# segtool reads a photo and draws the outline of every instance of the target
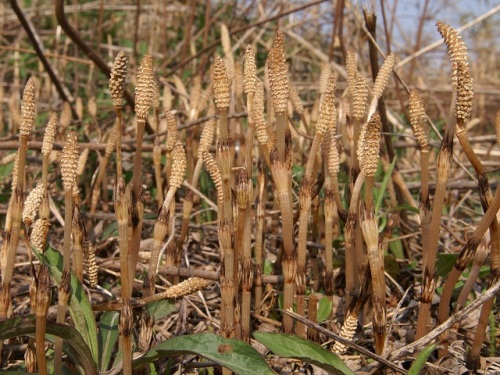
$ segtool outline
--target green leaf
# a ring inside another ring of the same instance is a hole
[[[407,375],[419,375],[424,367],[426,362],[428,358],[435,349],[436,348],[436,344],[431,344],[423,349],[419,354],[414,362],[408,371]]]
[[[293,358],[313,364],[327,371],[332,374],[339,375],[355,375],[342,361],[338,356],[329,351],[324,349],[319,345],[310,341],[293,335],[278,333],[255,332],[253,335],[256,339],[270,349],[274,353],[283,357]]]
[[[7,177],[10,177],[12,174],[13,167],[14,165],[14,161],[13,161],[1,166],[0,167],[0,181]]]
[[[176,309],[174,304],[172,300],[167,299],[165,300],[156,301],[146,304],[145,309],[149,315],[154,317],[155,321],[157,321],[167,316],[172,313]]]
[[[436,273],[438,277],[446,277],[452,269],[457,259],[459,254],[457,253],[455,254],[438,254],[437,269]]]
[[[47,339],[51,339],[50,335],[60,337],[64,339],[63,344],[63,350],[71,360],[75,364],[81,368],[81,373],[95,375],[99,374],[91,352],[88,346],[86,345],[79,332],[72,327],[67,325],[59,324],[47,321],[46,326]],[[28,315],[7,319],[0,322],[0,340],[3,341],[14,337],[27,335],[34,336],[36,332],[36,317],[33,315]]]
[[[263,273],[265,275],[272,275],[273,273],[273,263],[270,261],[266,259],[264,262]]]
[[[119,313],[115,311],[108,311],[103,313],[100,320],[98,337],[99,353],[99,367],[101,372],[105,372],[108,368],[114,348],[118,340],[119,334],[118,329],[119,317]]]
[[[77,330],[82,336],[85,342],[90,349],[96,365],[98,360],[98,350],[97,331],[96,324],[91,305],[81,284],[74,274],[71,272],[71,293],[69,303],[69,311]],[[58,287],[60,285],[63,266],[63,259],[61,254],[56,250],[49,247],[43,254],[33,249],[40,262],[49,266],[49,271],[53,280]]]
[[[385,174],[382,182],[379,189],[378,188],[378,193],[376,198],[375,209],[375,213],[377,214],[381,206],[384,197],[388,182],[392,175],[393,170],[395,166],[396,161],[397,157],[394,157],[394,158]]]
[[[263,357],[253,348],[249,345],[239,340],[233,339],[226,339],[212,333],[204,333],[177,337],[168,340],[161,343],[146,353],[143,357],[139,358],[134,361],[134,367],[157,359],[176,355],[191,354],[199,355],[209,360],[216,362],[222,366],[238,374],[245,375],[259,375],[274,374],[267,364]]]
[[[117,222],[113,222],[109,224],[103,232],[102,237],[104,239],[110,238],[111,237],[118,236],[118,226]]]
[[[327,296],[323,296],[319,301],[319,304],[317,314],[317,318],[318,322],[322,322],[328,318],[332,310],[333,303],[332,302]]]

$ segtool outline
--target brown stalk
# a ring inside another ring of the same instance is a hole
[[[36,331],[35,336],[37,352],[37,361],[39,370],[39,374],[44,375],[48,374],[45,350],[45,342],[46,326],[48,309],[50,305],[51,295],[51,287],[50,276],[48,266],[44,265],[40,265],[37,275],[36,282],[36,307],[35,311],[36,317]]]
[[[178,140],[172,152],[172,167],[170,177],[169,189],[163,202],[157,219],[155,223],[153,234],[153,245],[150,258],[148,272],[143,287],[143,293],[147,296],[154,295],[156,277],[161,250],[163,246],[163,242],[168,232],[168,227],[169,217],[174,213],[170,211],[172,206],[171,204],[174,200],[176,191],[182,184],[184,180],[186,167],[186,155],[181,142]]]
[[[421,159],[421,199],[422,205],[429,201],[429,190],[428,183],[429,179],[428,175],[429,153],[429,132],[426,113],[417,90],[410,90],[409,107],[410,122],[420,151]]]
[[[106,168],[112,153],[115,147],[117,136],[116,128],[113,128],[110,134],[107,142],[104,156],[101,160],[98,175],[95,181],[92,191],[91,208],[89,213],[94,214],[96,210],[100,195],[100,189],[104,178],[106,174]]]
[[[318,301],[318,294],[316,293],[311,293],[308,304],[308,314],[309,320],[315,323],[317,323]],[[314,342],[318,342],[319,340],[319,332],[315,329],[311,328],[307,330],[307,338],[312,341]]]
[[[370,294],[369,291],[371,279],[370,268],[366,266],[364,273],[358,298],[352,300],[350,305],[347,306],[344,321],[339,336],[350,341],[354,337],[358,324],[358,319],[361,309],[367,301]],[[332,348],[332,352],[338,355],[342,354],[349,348],[344,341],[337,340]]]
[[[239,181],[236,187],[236,193],[238,208],[238,225],[236,233],[236,249],[241,249],[242,261],[242,272],[241,276],[242,282],[241,319],[241,339],[249,343],[250,337],[250,320],[251,294],[253,283],[253,276],[254,272],[253,268],[251,248],[251,217],[252,210],[251,203],[253,196],[253,186],[252,181],[246,170],[242,169],[239,176]]]
[[[217,192],[218,214],[218,225],[219,243],[222,263],[220,275],[221,295],[221,334],[226,337],[234,337],[235,333],[234,331],[235,291],[234,276],[235,272],[234,267],[234,250],[232,246],[232,223],[226,219],[224,209],[224,198],[225,200],[223,181],[219,167],[209,152],[205,151],[203,154],[203,159],[205,166],[213,181]]]
[[[258,194],[256,204],[256,218],[255,241],[254,249],[255,267],[255,274],[254,278],[255,286],[255,308],[257,312],[261,309],[262,297],[263,269],[264,228],[265,226],[265,199],[266,197],[265,192],[266,182],[263,162],[261,159],[258,164],[258,173],[257,178]]]
[[[445,131],[441,145],[441,149],[438,156],[437,165],[438,172],[436,184],[436,189],[430,225],[430,229],[428,247],[423,257],[424,263],[424,268],[422,290],[422,297],[419,314],[416,337],[420,339],[426,332],[430,317],[430,305],[433,293],[433,281],[435,270],[435,262],[437,251],[442,209],[446,187],[446,183],[449,173],[453,147],[453,137],[456,125],[456,121],[450,121]],[[438,22],[438,29],[448,47],[448,51],[452,65],[452,84],[458,88],[457,81],[458,70],[457,66],[461,64],[467,64],[467,51],[465,45],[454,29],[445,24]],[[460,105],[457,94],[456,112],[458,113]],[[470,87],[464,87],[468,90]]]
[[[466,305],[468,295],[472,290],[475,283],[477,282],[480,270],[486,259],[489,253],[489,243],[487,243],[483,236],[483,239],[477,250],[473,260],[473,264],[469,273],[467,280],[462,289],[456,303],[455,311],[458,311]]]
[[[357,256],[356,249],[358,245],[355,241],[357,227],[359,231],[358,208],[361,190],[365,177],[363,173],[359,173],[352,189],[349,207],[344,230],[345,244],[346,291],[346,306],[348,306],[352,301],[358,297],[360,290],[361,281],[359,277],[360,271],[360,267],[363,267],[363,263],[360,263],[356,260]]]
[[[269,157],[271,172],[274,184],[275,194],[281,213],[282,223],[283,251],[282,263],[284,279],[284,309],[292,308],[295,292],[295,283],[297,275],[297,253],[294,248],[294,239],[291,178],[291,137],[288,125],[287,111],[289,91],[288,87],[287,66],[285,56],[283,34],[279,29],[276,34],[274,44],[268,56],[267,62],[272,101],[277,120],[276,127],[276,145],[271,148]],[[288,316],[283,316],[283,328],[286,333],[291,333],[293,329],[293,320]]]
[[[358,158],[362,172],[365,176],[365,201],[361,208],[361,220],[360,225],[367,250],[366,250],[371,277],[372,287],[373,325],[375,336],[375,349],[377,354],[382,354],[383,352],[386,334],[386,311],[384,263],[383,249],[378,236],[378,225],[375,215],[373,200],[373,185],[379,159],[381,133],[380,135],[381,121],[380,117],[376,111],[369,121],[363,127],[359,140],[358,149]]]
[[[109,87],[113,102],[113,106],[116,114],[116,125],[115,129],[116,139],[116,157],[117,179],[122,178],[122,113],[122,109],[126,76],[127,74],[127,56],[124,51],[120,51],[115,58],[113,68],[110,75],[109,83]]]
[[[159,137],[155,137],[153,150],[152,155],[156,185],[156,199],[159,207],[163,201],[163,183],[161,173],[161,149]]]
[[[212,119],[205,126],[202,132],[199,143],[197,160],[190,184],[195,187],[197,186],[203,163],[203,153],[208,152],[211,145],[212,145],[215,134],[216,126],[216,121]],[[177,251],[181,252],[183,245],[188,234],[190,217],[193,206],[193,194],[192,190],[189,190],[184,198],[182,214],[182,227],[177,242]],[[209,114],[213,113],[213,106],[210,107]]]
[[[269,137],[268,133],[267,126],[264,116],[264,86],[262,82],[257,79],[256,87],[256,91],[254,95],[252,117],[252,119],[255,125],[256,135],[257,140],[260,148],[260,155],[265,159],[266,165],[270,168],[271,164],[270,160],[269,143]]]
[[[309,220],[311,209],[313,177],[313,172],[317,154],[323,140],[325,134],[329,128],[335,128],[336,115],[335,106],[335,98],[336,78],[335,74],[331,73],[328,80],[327,89],[322,102],[318,121],[316,125],[316,132],[309,154],[308,160],[304,174],[302,178],[299,196],[300,213],[299,220],[299,230],[297,246],[297,276],[296,280],[297,288],[297,314],[305,315],[306,269],[307,247],[306,243],[309,229]],[[299,336],[306,337],[305,326],[301,324],[297,324],[296,331]]]
[[[13,275],[14,261],[19,238],[19,234],[22,211],[23,197],[25,186],[25,169],[28,146],[28,142],[31,132],[34,127],[36,114],[35,89],[33,78],[30,78],[26,84],[23,93],[20,114],[19,145],[16,163],[17,167],[17,172],[13,173],[13,182],[12,186],[13,192],[9,204],[9,211],[7,215],[6,226],[6,233],[2,247],[2,279],[3,287],[8,288]]]
[[[53,148],[54,139],[57,132],[57,127],[58,119],[56,113],[51,113],[50,117],[45,130],[41,149],[42,157],[42,183],[45,189],[45,193],[42,202],[40,206],[39,214],[41,218],[48,218],[50,213],[49,204],[48,177],[49,158]]]
[[[333,266],[333,251],[334,221],[337,216],[335,211],[337,210],[334,191],[333,180],[337,178],[339,167],[338,152],[332,129],[329,129],[325,136],[322,147],[323,148],[324,170],[325,179],[324,184],[324,209],[325,231],[325,268],[324,285],[325,293],[328,297],[333,298],[334,287]]]
[[[486,300],[482,307],[479,319],[471,349],[467,356],[466,361],[467,368],[473,371],[477,371],[480,366],[480,353],[485,336],[486,329],[489,321],[489,316],[495,303],[495,293],[493,296]],[[500,267],[493,268],[491,273],[488,287],[493,288],[500,280]]]
[[[133,277],[134,272],[130,271],[130,254],[128,233],[129,203],[130,198],[125,187],[125,183],[123,178],[118,178],[114,188],[114,207],[117,219],[119,236],[120,260],[120,268],[122,287],[122,297],[123,303],[120,315],[120,346],[123,354],[124,374],[126,369],[131,375],[132,351],[132,342],[130,329],[132,324],[132,319],[130,311],[130,300],[132,292],[132,285],[130,281]]]
[[[146,54],[140,64],[137,75],[137,82],[135,91],[136,95],[135,109],[137,126],[136,139],[136,151],[134,156],[131,198],[132,226],[132,238],[129,246],[130,250],[130,269],[133,270],[137,262],[142,229],[143,211],[144,210],[142,192],[142,155],[141,155],[144,132],[148,114],[154,97],[154,81],[153,60],[150,54]],[[132,273],[130,276],[130,284],[133,280]]]
[[[271,91],[273,105],[276,116],[276,144],[278,159],[282,164],[285,160],[285,152],[287,133],[289,134],[287,113],[289,94],[289,89],[287,71],[287,66],[285,54],[284,36],[282,30],[277,30],[273,46],[269,53],[267,62],[269,77],[269,83]]]
[[[62,324],[65,320],[70,291],[71,267],[71,257],[70,252],[72,228],[73,216],[73,192],[75,185],[79,154],[77,136],[75,132],[69,132],[62,152],[61,161],[61,172],[65,196],[65,218],[63,252],[63,269],[59,291],[59,295],[56,322]],[[62,346],[63,342],[62,338],[57,338],[55,343],[54,360],[54,366],[56,373],[61,373],[62,367]]]
[[[167,184],[169,190],[173,163],[174,159],[173,152],[178,141],[177,121],[172,111],[166,111],[165,114],[167,126],[166,149],[166,154],[165,173],[167,177]],[[177,264],[177,253],[175,245],[175,242],[171,241],[167,246],[166,251],[166,266],[172,266]],[[174,228],[174,215],[168,215],[166,226],[166,234],[169,238],[174,235],[172,232]],[[169,199],[170,207],[167,208],[169,212],[175,212],[175,200]],[[175,284],[179,282],[179,277],[168,277],[167,280],[172,283]],[[187,145],[189,146],[190,142],[188,141]],[[162,205],[163,201],[159,204]]]
[[[481,162],[470,145],[465,132],[465,121],[470,115],[472,107],[473,93],[473,84],[468,62],[468,56],[465,44],[455,30],[442,22],[438,22],[437,26],[447,45],[452,65],[452,84],[456,91],[455,98],[455,113],[457,132],[457,136],[466,155],[473,166],[478,177],[481,200],[484,209],[487,209],[492,200],[492,196],[487,177]],[[442,322],[447,318],[449,311],[449,306],[454,286],[459,277],[472,259],[481,239],[480,237],[475,237],[476,232],[474,232],[470,248],[464,247],[456,261],[454,267],[446,279],[438,310],[438,319]],[[491,222],[490,233],[495,247],[499,246],[498,237],[498,223],[495,216]],[[447,353],[447,331],[441,338],[445,343],[445,348],[439,352],[441,356]]]
[[[73,211],[72,227],[73,251],[73,271],[78,279],[83,283],[83,276],[84,250],[83,243],[86,236],[84,223],[83,218],[81,214],[79,206],[75,204]]]
[[[255,129],[253,115],[254,111],[253,106],[257,83],[256,71],[255,54],[251,45],[248,45],[245,52],[244,73],[244,81],[243,79],[244,91],[247,96],[247,103],[248,123],[247,132],[245,136],[245,165],[250,176],[252,175],[253,159],[252,155],[253,153],[253,137]]]

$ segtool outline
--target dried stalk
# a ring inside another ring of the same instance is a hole
[[[116,158],[117,180],[122,178],[122,140],[122,109],[124,94],[125,82],[127,71],[127,57],[124,51],[120,51],[117,55],[114,62],[113,68],[110,75],[109,84],[110,93],[112,94],[113,104],[116,116]]]
[[[142,154],[141,156],[144,132],[148,114],[154,97],[154,82],[153,59],[148,53],[140,63],[137,75],[137,83],[135,91],[136,97],[135,107],[137,127],[136,137],[136,151],[134,157],[131,197],[132,227],[132,236],[129,247],[130,249],[130,269],[133,270],[137,262],[142,229],[143,212],[144,210],[142,192]],[[130,274],[130,282],[132,283],[134,275]]]
[[[316,125],[316,132],[309,154],[308,160],[304,174],[302,178],[299,196],[300,211],[299,222],[299,231],[297,247],[297,276],[296,280],[297,286],[297,314],[305,315],[306,269],[306,262],[307,248],[306,244],[309,225],[309,220],[311,209],[313,177],[313,173],[316,157],[326,132],[331,127],[335,128],[336,115],[335,106],[335,98],[336,78],[335,74],[331,73],[328,82],[327,89],[322,102],[318,121]],[[297,324],[296,331],[299,336],[306,337],[305,326],[301,324]]]
[[[78,148],[77,136],[75,132],[70,132],[67,136],[61,158],[61,172],[65,196],[65,218],[63,252],[63,270],[59,290],[59,294],[56,323],[64,323],[66,315],[71,286],[70,287],[71,259],[70,251],[73,217],[73,192],[75,187],[79,153]],[[62,346],[63,342],[62,338],[57,338],[55,343],[54,362],[55,371],[60,374],[62,370]]]
[[[242,282],[241,321],[241,339],[247,342],[250,342],[250,319],[251,297],[251,292],[253,284],[253,276],[254,272],[253,267],[251,249],[251,201],[253,197],[253,188],[252,181],[245,169],[242,169],[239,176],[239,181],[236,190],[238,209],[238,225],[236,233],[236,249],[241,249],[242,261],[242,272],[241,276]]]
[[[190,184],[195,187],[197,186],[203,163],[203,153],[208,152],[211,145],[212,145],[215,134],[216,126],[216,122],[213,118],[204,127],[200,138],[197,160]],[[193,206],[193,191],[189,190],[184,198],[182,214],[182,222],[181,231],[177,240],[177,251],[181,252],[186,238],[188,234],[190,217]],[[209,114],[213,114],[213,106],[210,107]]]
[[[156,276],[159,262],[160,253],[163,246],[163,242],[168,232],[168,223],[169,215],[172,215],[171,211],[171,204],[174,200],[176,191],[182,184],[184,180],[186,167],[186,154],[181,142],[177,141],[172,154],[173,163],[170,178],[170,185],[154,226],[153,239],[153,246],[151,252],[151,256],[147,275],[143,287],[143,291],[144,295],[149,296],[154,294]]]
[[[254,278],[255,286],[255,302],[254,302],[256,311],[261,310],[262,296],[263,258],[264,238],[265,216],[265,203],[266,195],[265,193],[266,181],[263,162],[261,159],[258,164],[258,174],[257,178],[258,194],[256,204],[256,218],[255,241],[254,249],[255,269],[255,274]]]
[[[117,129],[113,128],[110,134],[107,142],[104,156],[101,160],[98,175],[95,181],[92,191],[91,208],[89,213],[94,214],[96,210],[100,195],[100,189],[104,178],[106,174],[106,168],[112,153],[115,148],[115,145],[117,137]]]

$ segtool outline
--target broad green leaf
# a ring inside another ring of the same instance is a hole
[[[199,355],[209,360],[216,362],[222,366],[238,374],[245,375],[261,375],[274,374],[267,364],[263,357],[253,348],[249,345],[239,340],[231,339],[226,339],[212,333],[196,334],[176,337],[161,343],[149,351],[142,357],[134,361],[134,367],[142,364],[147,363],[159,358],[187,354]]]
[[[167,316],[172,313],[176,309],[175,305],[172,300],[167,299],[148,303],[145,307],[146,312],[151,316],[153,316],[155,321],[157,321]]]
[[[319,345],[310,341],[293,335],[277,333],[254,332],[254,337],[268,348],[274,353],[282,357],[293,358],[313,364],[335,375],[355,375],[342,361],[338,356],[323,348]]]
[[[452,269],[459,254],[438,254],[437,269],[436,273],[438,277],[446,277]]]
[[[424,367],[426,362],[428,358],[435,349],[437,344],[433,344],[426,347],[421,351],[412,365],[408,371],[407,375],[419,375]]]
[[[86,345],[79,332],[72,327],[67,325],[59,324],[47,321],[46,326],[47,339],[51,339],[50,335],[60,337],[64,339],[63,344],[63,350],[68,356],[74,364],[80,367],[81,373],[86,374],[97,375],[98,371],[91,352],[88,346]],[[36,332],[36,318],[33,314],[27,316],[23,316],[11,318],[0,322],[0,340],[3,341],[14,337],[27,335],[34,336]]]
[[[119,313],[115,311],[108,311],[103,313],[100,320],[99,327],[98,339],[99,351],[99,367],[101,372],[105,372],[108,368],[114,348],[118,340],[119,334],[118,328],[119,318]]]
[[[333,306],[332,302],[327,296],[323,296],[319,301],[317,315],[317,320],[318,322],[322,322],[328,318],[332,310],[332,306]]]
[[[69,311],[77,330],[82,336],[85,342],[90,349],[96,365],[98,361],[98,350],[97,331],[95,319],[91,306],[84,289],[79,281],[73,273],[71,273],[71,293],[69,303]],[[56,250],[49,247],[43,254],[34,249],[35,254],[42,263],[49,266],[49,271],[53,280],[58,287],[60,285],[63,266],[63,259],[61,254]]]

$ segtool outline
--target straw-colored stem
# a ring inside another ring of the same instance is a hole
[[[115,108],[116,118],[116,162],[117,176],[117,180],[121,179],[123,175],[122,164],[122,112],[121,108]]]
[[[429,196],[429,152],[428,148],[425,149],[420,152],[421,159],[421,201],[427,201]]]
[[[22,190],[17,186],[13,191],[10,198],[6,222],[6,228],[4,236],[4,240],[2,246],[2,257],[4,257],[2,264],[2,283],[4,288],[10,289],[10,284],[13,275],[15,258],[20,235],[22,214],[23,198]],[[2,309],[2,317],[6,317],[7,309]]]
[[[142,147],[145,124],[145,119],[137,119],[136,151],[134,157],[133,166],[132,189],[132,235],[129,248],[130,248],[130,264],[129,269],[134,271],[138,260],[138,255],[140,248],[140,243],[141,237],[143,216],[142,189],[142,183],[141,179],[142,173]],[[133,281],[133,276],[131,272],[130,279],[131,284]]]
[[[378,225],[374,215],[374,210],[368,211],[368,207],[364,208],[360,225],[367,248],[367,253],[368,261],[371,273],[372,283],[373,324],[375,340],[375,349],[377,354],[381,355],[383,352],[386,334],[386,311],[385,288],[386,290],[384,267],[384,261],[382,249],[379,244],[378,233]],[[365,181],[368,182],[371,178],[366,178]]]
[[[500,208],[500,189],[497,189],[495,196],[489,207],[476,228],[476,229],[462,249],[455,263],[454,267],[446,279],[438,311],[438,317],[440,322],[444,322],[447,318],[449,310],[449,304],[454,286],[456,282],[474,256],[484,234],[491,224],[492,220],[496,220],[496,214]]]
[[[159,208],[163,202],[163,189],[162,185],[163,185],[161,173],[162,173],[161,164],[161,153],[160,142],[158,137],[156,137],[154,146],[153,151],[153,159],[155,176],[156,186],[156,199],[158,203]]]
[[[416,335],[417,339],[422,337],[427,332],[430,318],[430,308],[422,307],[431,303],[434,292],[433,287],[434,283],[429,281],[434,280],[435,272],[436,259],[440,230],[442,211],[446,189],[446,184],[449,172],[453,148],[453,143],[454,123],[447,128],[442,141],[441,148],[438,156],[437,165],[438,172],[429,232],[428,247],[424,249],[426,262],[424,266],[422,289],[422,298],[420,302],[419,312]]]
[[[163,246],[163,242],[166,236],[168,231],[169,207],[163,204],[158,215],[158,217],[155,223],[153,234],[153,243],[147,276],[146,280],[143,286],[143,293],[146,297],[154,294],[156,276],[160,252]]]
[[[70,294],[71,285],[70,284],[71,277],[70,270],[63,268],[63,272],[61,278],[61,283],[59,287],[59,297],[58,301],[56,323],[62,324],[65,322],[68,305]],[[62,360],[63,338],[57,337],[55,341],[54,356],[54,371],[56,375],[62,374]]]
[[[75,204],[73,215],[73,219],[78,221],[72,226],[73,248],[73,263],[72,261],[73,271],[79,280],[79,281],[83,283],[83,242],[84,238],[83,227],[84,229],[83,219],[80,214],[79,207]]]
[[[276,146],[278,155],[278,159],[281,163],[285,161],[286,133],[288,130],[288,120],[286,112],[281,112],[276,114]]]
[[[251,294],[253,283],[253,265],[251,257],[251,209],[248,209],[244,218],[245,224],[243,236],[244,236],[243,247],[242,278],[242,293],[241,316],[241,339],[249,343],[251,330],[250,324],[251,302]]]
[[[248,123],[247,132],[245,136],[245,167],[250,176],[252,175],[253,159],[253,147],[254,129],[255,127],[253,119],[253,99],[254,93],[249,93],[247,97],[247,103]]]
[[[325,294],[331,298],[333,295],[334,284],[333,275],[333,230],[334,222],[333,222],[335,207],[335,201],[333,196],[332,181],[330,174],[326,170],[324,188],[324,208],[325,230],[325,278],[324,282]]]
[[[37,361],[40,375],[48,374],[45,350],[45,340],[47,312],[50,305],[50,277],[47,265],[41,265],[38,272],[37,283],[38,281],[36,296],[36,333],[35,333]]]
[[[131,296],[132,289],[132,285],[130,282],[130,255],[128,233],[129,204],[129,200],[126,195],[125,182],[123,178],[118,178],[114,190],[114,206],[117,220],[119,240],[120,258],[120,266],[122,290],[122,298],[126,298]]]
[[[262,284],[263,262],[263,251],[264,237],[265,215],[265,175],[262,160],[259,164],[259,171],[257,179],[259,192],[256,204],[256,218],[255,241],[254,251],[255,265],[255,275],[254,279],[255,285],[255,307],[256,311],[260,310],[262,299]]]
[[[73,203],[74,203],[72,191],[65,190],[65,220],[63,250],[63,271],[70,272],[71,266],[71,255],[70,251],[71,245],[71,232],[73,217]]]
[[[120,332],[120,345],[122,353],[123,363],[123,374],[132,374],[132,345],[131,332],[133,321],[130,304],[130,300],[132,292],[131,278],[133,281],[133,274],[130,270],[130,255],[128,234],[129,200],[125,186],[125,182],[123,178],[118,178],[114,190],[114,205],[118,226],[120,257],[120,266],[122,289],[121,291],[123,304],[121,309],[119,326]]]
[[[132,375],[133,371],[132,362],[133,358],[132,351],[132,338],[133,318],[132,311],[129,300],[123,300],[120,316],[119,326],[120,334],[120,343],[122,355],[123,367],[123,375]]]
[[[91,210],[90,208],[91,215],[95,213],[100,195],[101,187],[102,186],[104,192],[107,185],[102,184],[105,182],[107,169],[107,165],[111,155],[107,151],[101,159],[100,167],[99,172],[92,190]],[[115,137],[112,133],[109,137]],[[113,140],[107,142],[112,142]],[[116,137],[115,140],[116,143]]]
[[[361,190],[364,180],[364,174],[360,172],[353,187],[344,233],[346,246],[345,252],[346,276],[346,306],[348,306],[353,298],[356,297],[359,291],[360,282],[359,275],[358,263],[356,259],[356,245],[355,241],[356,229],[358,226],[358,206]]]
[[[466,364],[469,369],[475,371],[479,368],[480,364],[480,353],[485,335],[486,329],[488,324],[489,316],[493,307],[495,304],[495,295],[484,303],[481,310],[478,323],[476,327],[475,334],[471,349],[467,355]],[[489,287],[491,287],[500,280],[500,268],[495,268],[497,269],[492,269],[492,274],[491,272]]]

